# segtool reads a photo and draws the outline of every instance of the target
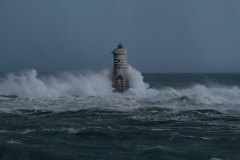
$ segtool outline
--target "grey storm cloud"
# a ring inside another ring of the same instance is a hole
[[[111,68],[113,64],[111,52],[116,46],[121,41],[128,50],[129,63],[136,68],[143,72],[177,73],[222,72],[240,72],[240,29],[240,22],[239,18],[240,12],[240,0],[234,0],[148,0],[73,0],[69,1],[65,0],[46,0],[42,1],[38,0],[34,1],[30,0],[0,0],[0,71],[15,71],[27,68],[33,68],[39,71],[49,71],[91,69],[95,70],[105,68]]]

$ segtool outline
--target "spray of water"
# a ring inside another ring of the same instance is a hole
[[[98,73],[94,72],[78,73],[66,72],[58,74],[58,76],[44,76],[40,78],[36,70],[25,70],[18,73],[12,73],[4,77],[0,81],[0,95],[16,95],[20,97],[35,98],[52,98],[74,96],[96,96],[105,97],[115,95],[116,97],[117,93],[111,92],[113,91],[111,79],[111,70],[104,70]],[[143,82],[143,78],[140,72],[130,66],[128,70],[130,85],[131,87],[128,93],[123,94],[126,95],[133,95],[139,97],[144,97],[144,95],[148,95],[155,94],[154,90],[148,89],[149,85]]]
[[[139,98],[145,98],[155,96],[159,94],[159,91],[150,88],[149,84],[144,82],[143,80],[144,78],[140,72],[129,65],[128,68],[128,73],[130,89],[129,90],[126,94],[131,94]]]
[[[109,94],[112,90],[111,86],[111,82],[109,78],[109,71],[105,70],[99,73],[89,72],[84,74],[80,73],[73,73],[69,72],[61,73],[57,76],[45,76],[41,78],[37,77],[37,73],[36,70],[26,70],[20,72],[16,74],[10,74],[5,77],[1,79],[0,86],[0,95],[16,95],[20,97],[35,98],[49,98],[66,97],[75,95],[80,96],[104,96]]]
[[[128,73],[130,85],[130,89],[123,94],[113,92],[111,77],[111,70],[104,70],[100,72],[88,72],[84,73],[76,72],[69,72],[59,73],[58,75],[42,76],[38,76],[36,70],[27,70],[17,73],[13,73],[3,77],[0,80],[0,95],[16,95],[20,97],[33,98],[48,98],[71,97],[76,96],[83,97],[87,97],[91,96],[104,98],[106,99],[110,98],[121,99],[128,97],[133,97],[141,100],[145,100],[149,102],[163,104],[171,102],[185,102],[188,104],[195,104],[199,105],[204,104],[225,104],[240,105],[240,89],[237,87],[228,88],[224,87],[212,88],[207,88],[206,86],[197,84],[194,87],[180,90],[169,88],[158,90],[149,87],[149,85],[143,81],[143,77],[139,71],[130,66],[128,68]]]

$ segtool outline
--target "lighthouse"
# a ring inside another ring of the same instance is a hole
[[[113,55],[114,65],[113,70],[113,74],[112,85],[114,89],[115,87],[115,91],[119,92],[123,92],[127,90],[129,88],[129,84],[127,72],[128,65],[127,58],[127,49],[123,48],[123,45],[120,43],[119,43],[112,53]]]

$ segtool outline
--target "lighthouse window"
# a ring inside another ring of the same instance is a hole
[[[117,61],[120,62],[120,60]]]

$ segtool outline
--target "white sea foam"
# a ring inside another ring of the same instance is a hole
[[[0,84],[0,95],[16,95],[20,97],[35,98],[52,98],[74,96],[72,95],[81,96],[98,96],[103,97],[116,96],[120,96],[120,94],[113,93],[111,78],[111,70],[104,70],[98,73],[94,72],[79,73],[65,72],[61,73],[57,76],[47,76],[40,78],[37,76],[38,74],[36,70],[25,70],[18,73],[12,73],[8,75],[1,79]],[[149,85],[143,81],[143,77],[140,72],[130,66],[128,68],[129,79],[131,88],[124,96],[128,96],[133,95],[137,97],[147,97],[155,95],[159,92],[153,89],[149,89]]]
[[[222,110],[230,112],[234,110],[233,114],[240,115],[240,112],[234,112],[239,109],[240,101],[240,89],[234,86],[230,87],[207,87],[203,85],[197,84],[191,88],[181,89],[167,88],[158,90],[150,87],[148,83],[144,83],[142,74],[129,65],[128,70],[130,89],[126,92],[122,94],[113,92],[110,70],[104,70],[100,72],[87,72],[83,73],[77,72],[63,72],[56,75],[50,75],[36,76],[38,75],[36,70],[27,70],[16,73],[12,73],[0,78],[0,95],[16,95],[20,97],[15,103],[7,98],[1,98],[0,111],[5,112],[10,112],[17,109],[30,109],[37,110],[41,109],[58,111],[71,110],[77,110],[83,108],[105,107],[106,109],[129,110],[149,106],[153,107],[176,108],[196,109],[197,106],[201,109],[212,107],[218,107],[218,110]],[[65,101],[61,99],[63,97],[68,99]],[[55,101],[56,97],[58,101]]]
[[[35,129],[26,129],[19,134],[28,134],[28,133],[36,131]]]
[[[210,140],[214,138],[206,137],[199,137],[205,140]]]
[[[81,130],[81,129],[67,128],[61,128],[60,132],[61,130],[61,132],[65,132],[65,131],[69,133],[70,134],[76,134],[80,132]]]
[[[149,97],[147,100],[153,103],[164,104],[169,104],[171,103],[172,105],[182,103],[180,104],[185,104],[185,106],[199,105],[209,106],[207,105],[217,105],[219,106],[227,104],[232,106],[233,107],[236,105],[240,105],[240,90],[239,88],[235,86],[231,87],[213,88],[207,88],[207,87],[203,85],[198,84],[190,88],[178,90],[171,88],[167,88],[162,90],[158,90],[158,95],[156,96]]]
[[[154,131],[164,131],[173,130],[171,129],[166,129],[162,128],[164,129],[160,128],[153,128],[149,130]]]
[[[11,140],[6,142],[8,143],[7,144],[11,145],[12,144],[24,144],[17,140]]]
[[[215,158],[211,158],[210,160],[222,160],[224,159],[217,158],[213,157]]]
[[[124,94],[131,94],[139,98],[145,98],[155,96],[159,94],[159,91],[158,91],[154,89],[148,88],[150,87],[149,84],[144,82],[143,80],[144,78],[141,73],[137,70],[130,66],[129,65],[128,70],[129,82],[130,88],[128,92]]]
[[[83,96],[103,96],[109,94],[112,90],[111,86],[111,82],[108,75],[110,71],[103,71],[99,73],[89,73],[84,74],[67,72],[69,73],[62,73],[57,77],[52,76],[41,78],[43,79],[37,77],[37,70],[26,70],[15,74],[10,74],[3,78],[0,83],[0,95],[16,95],[21,97],[34,98],[42,98],[46,97],[53,98],[70,96],[74,95]]]
[[[0,130],[0,135],[2,133],[6,133],[10,131],[4,130]]]

